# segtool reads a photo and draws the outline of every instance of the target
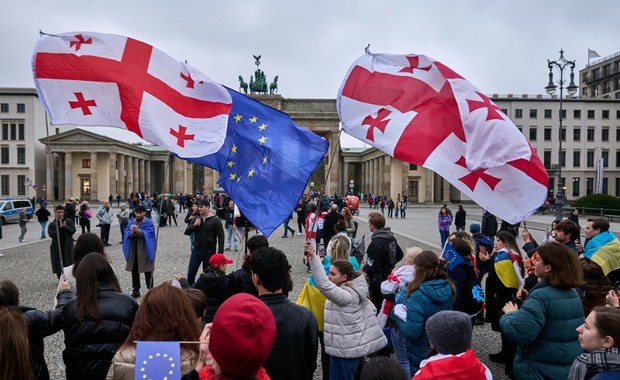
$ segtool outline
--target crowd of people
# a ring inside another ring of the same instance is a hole
[[[492,379],[492,374],[472,350],[472,338],[477,324],[488,323],[499,333],[502,351],[490,355],[490,360],[504,364],[507,377],[519,379],[597,379],[620,374],[620,312],[619,308],[620,243],[609,230],[609,222],[600,218],[588,219],[582,245],[578,219],[555,221],[539,245],[525,226],[503,223],[498,231],[496,218],[486,211],[481,225],[473,222],[465,232],[465,208],[459,204],[455,219],[445,203],[438,214],[442,251],[434,251],[413,247],[402,248],[381,210],[369,212],[367,219],[370,241],[363,255],[354,254],[358,226],[343,198],[306,195],[291,212],[298,214],[297,235],[305,231],[303,260],[311,272],[297,301],[288,298],[292,290],[291,265],[285,253],[269,245],[269,240],[259,232],[243,243],[232,230],[239,215],[233,200],[224,197],[192,199],[181,211],[187,210],[184,233],[192,242],[187,272],[155,285],[152,274],[156,257],[156,225],[158,221],[148,194],[133,200],[116,215],[121,227],[125,270],[132,273],[131,294],[122,293],[116,273],[105,252],[114,215],[110,199],[93,213],[87,203],[56,206],[46,232],[51,238],[52,269],[59,279],[54,309],[43,311],[20,304],[19,289],[9,280],[0,281],[0,379],[49,379],[42,339],[63,330],[64,338],[63,358],[67,379],[131,379],[146,367],[138,360],[141,342],[179,342],[179,363],[169,371],[186,379],[313,379],[320,351],[323,379]],[[224,251],[238,250],[245,243],[246,252],[240,269],[227,271],[233,262]],[[90,225],[81,220],[96,217],[102,233],[90,233]],[[180,200],[158,198],[174,206],[165,213],[176,214]],[[519,248],[516,238],[520,234],[526,244]],[[74,243],[77,224],[83,228]],[[142,294],[141,272],[147,292]],[[219,216],[211,206],[224,210]]]

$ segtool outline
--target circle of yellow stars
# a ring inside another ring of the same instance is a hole
[[[229,173],[229,180],[236,181],[238,184],[241,180],[242,176],[237,173]],[[264,145],[267,141],[268,138],[266,136],[262,135],[257,141],[259,145]],[[262,132],[266,130],[269,125],[265,123],[262,123],[257,127],[260,132]],[[232,169],[237,163],[232,159],[226,162],[226,166]],[[257,171],[253,168],[247,172],[247,178],[252,178]],[[234,117],[235,123],[239,123],[244,117],[240,114],[236,114]],[[237,154],[237,147],[234,142],[230,150],[230,154]],[[254,116],[248,119],[251,125],[252,124],[258,123],[258,118]],[[265,165],[268,163],[268,158],[265,154],[262,159],[262,164]]]
[[[169,376],[174,374],[175,363],[173,363],[174,359],[167,354],[156,353],[155,355],[150,355],[148,356],[148,360],[144,360],[142,363],[143,366],[140,369],[141,372],[143,372],[141,378],[147,380],[154,380],[150,377],[145,373],[148,362],[148,361],[153,359],[157,357],[162,357],[167,360],[171,362],[170,365],[170,369],[168,372]],[[168,376],[164,376],[162,380],[168,380]]]

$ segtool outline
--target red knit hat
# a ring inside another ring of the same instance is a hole
[[[270,309],[259,299],[249,294],[239,293],[226,300],[218,309],[215,315],[211,329],[209,343],[209,350],[214,359],[225,374],[235,376],[249,376],[254,374],[263,366],[270,354],[275,338],[276,330],[275,319]]]

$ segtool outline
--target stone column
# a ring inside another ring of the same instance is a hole
[[[132,164],[132,177],[133,187],[135,192],[140,192],[143,190],[140,186],[139,179],[139,173],[138,160],[135,156],[131,158]]]
[[[151,161],[149,160],[145,160],[145,185],[146,191],[152,194],[153,191],[151,183],[152,183],[151,172]]]
[[[344,188],[342,190],[343,194],[347,194],[350,190],[349,183],[350,180],[349,175],[349,163],[345,161],[343,164],[343,186]]]
[[[72,158],[72,152],[65,152],[64,167],[65,191],[65,200],[67,200],[73,196],[73,187]]]
[[[381,195],[385,195],[385,179],[384,181],[385,175],[385,157],[379,157],[378,160],[379,168],[378,172],[379,180],[379,194]]]
[[[450,184],[447,180],[442,178],[442,201],[445,202],[450,202]]]
[[[389,172],[390,180],[389,178],[390,186],[390,195],[392,199],[396,200],[398,194],[403,192],[402,189],[403,188],[402,183],[403,177],[402,173],[403,169],[403,165],[402,161],[395,159],[391,159],[391,163]]]
[[[54,167],[55,155],[50,153],[50,156],[46,156],[46,191],[42,192],[42,196],[48,200],[52,200],[54,196],[53,197],[54,184],[52,180]],[[58,179],[55,180],[58,181]]]
[[[91,152],[90,157],[91,162],[90,173],[90,188],[91,192],[90,197],[91,201],[99,201],[98,183],[97,172],[97,152]],[[107,195],[103,195],[104,198],[107,199]]]
[[[145,192],[149,192],[146,186],[145,179],[145,160],[143,159],[139,159],[139,182],[141,187]]]
[[[128,196],[133,192],[135,192],[135,186],[133,172],[133,161],[132,157],[126,155],[125,159],[127,160],[126,165],[126,170],[127,192],[127,196]]]
[[[116,193],[120,193],[117,187],[117,158],[115,153],[109,153],[109,160],[108,158],[109,163],[108,168],[109,166],[109,191],[113,196],[116,201]]]
[[[172,169],[171,167],[170,169],[170,158],[167,158],[168,161],[164,161],[162,164],[163,171],[164,175],[164,180],[162,193],[166,193],[170,192],[171,187],[170,184],[170,179],[171,177],[170,173]],[[168,165],[168,167],[165,166]]]
[[[374,161],[374,167],[375,169],[373,174],[374,182],[375,193],[378,195],[381,195],[381,188],[379,172],[380,170],[380,165],[379,158],[376,158],[372,161]]]
[[[429,204],[434,202],[434,172],[429,169],[423,168],[421,169],[423,170],[425,177],[425,202]]]
[[[122,154],[119,154],[118,163],[118,185],[117,190],[123,200],[127,200],[128,195],[126,187],[126,181],[125,164],[126,156]]]

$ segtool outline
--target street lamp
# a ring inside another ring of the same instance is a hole
[[[549,95],[553,95],[557,88],[553,80],[553,69],[554,67],[558,69],[560,74],[560,79],[558,82],[560,90],[559,131],[558,171],[558,175],[556,199],[555,205],[556,209],[555,214],[557,219],[561,220],[564,204],[564,188],[562,176],[562,143],[563,121],[563,93],[565,81],[564,78],[564,70],[567,66],[570,67],[570,83],[566,89],[569,95],[572,96],[577,92],[578,88],[574,82],[574,74],[575,60],[570,61],[565,58],[563,48],[560,51],[560,58],[552,61],[548,59],[549,77],[549,82],[545,89]]]

